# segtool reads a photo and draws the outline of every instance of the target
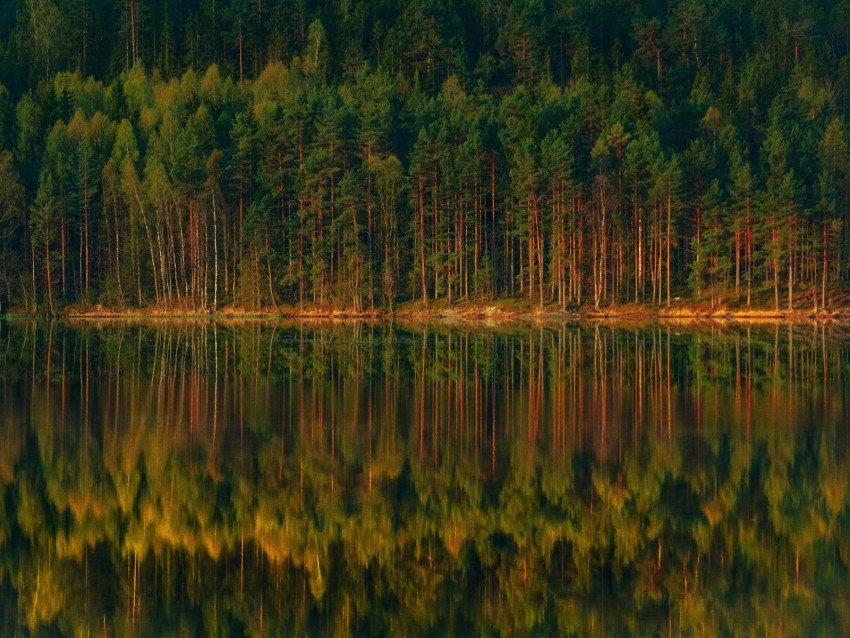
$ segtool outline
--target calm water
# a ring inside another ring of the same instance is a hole
[[[0,635],[252,635],[691,635],[848,636],[850,632],[850,340],[840,328],[813,326],[691,330],[661,326],[632,329],[593,326],[477,328],[185,323],[106,324],[0,323]]]

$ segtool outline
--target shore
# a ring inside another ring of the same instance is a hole
[[[426,305],[419,302],[408,302],[390,311],[378,308],[362,311],[326,306],[283,306],[254,309],[229,306],[214,311],[207,310],[147,307],[143,308],[113,308],[97,305],[84,307],[72,306],[54,314],[56,318],[105,319],[142,318],[177,319],[186,318],[244,319],[369,320],[503,322],[519,321],[552,322],[587,320],[614,321],[654,321],[771,322],[804,323],[812,321],[850,323],[850,306],[845,305],[816,311],[812,308],[781,309],[740,306],[711,306],[707,304],[679,303],[668,308],[637,304],[612,305],[596,308],[589,306],[567,310],[554,305],[534,305],[523,299],[502,299],[491,302],[480,301],[455,303],[437,302]],[[19,309],[9,309],[8,317],[31,317],[36,315]]]

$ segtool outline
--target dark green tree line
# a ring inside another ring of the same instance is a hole
[[[533,304],[570,308],[635,302],[667,306],[677,297],[717,306],[729,303],[816,310],[832,306],[850,279],[850,73],[850,9],[846,2],[714,3],[538,2],[404,3],[277,2],[20,0],[3,6],[0,22],[0,252],[2,293],[20,308],[58,312],[72,304],[192,310],[305,306],[366,311],[417,299],[424,304],[518,296]]]

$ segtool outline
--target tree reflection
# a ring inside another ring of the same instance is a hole
[[[80,635],[181,633],[215,635],[470,633],[491,634],[813,634],[850,632],[850,383],[850,339],[829,326],[690,330],[660,325],[630,329],[596,325],[489,329],[428,326],[188,323],[83,325],[26,322],[6,324],[0,336],[0,589],[2,633],[44,629]]]

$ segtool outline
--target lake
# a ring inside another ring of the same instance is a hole
[[[0,322],[0,635],[156,636],[398,635],[847,636],[850,630],[850,330],[833,325],[681,326],[580,324],[479,326],[242,322]]]

